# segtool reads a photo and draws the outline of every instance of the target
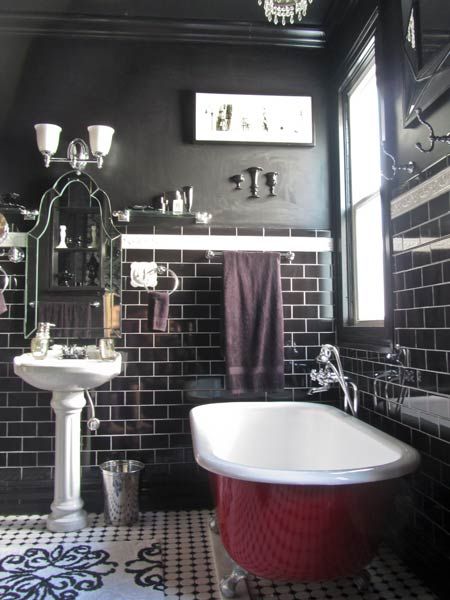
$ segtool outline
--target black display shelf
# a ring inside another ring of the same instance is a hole
[[[106,289],[99,286],[79,285],[81,286],[52,286],[46,290],[43,291],[48,292],[68,292],[75,291],[84,293],[93,292],[102,292]]]
[[[130,223],[135,224],[142,221],[146,223],[155,222],[175,223],[179,225],[186,224],[191,224],[195,223],[195,217],[193,213],[181,213],[183,214],[164,213],[154,210],[145,210],[129,209],[130,215]],[[119,224],[126,224],[126,222],[115,218],[115,222]]]
[[[87,247],[78,247],[60,248],[54,247],[54,251],[59,253],[80,252],[87,252],[98,253],[100,250],[100,248],[96,246],[91,248]]]

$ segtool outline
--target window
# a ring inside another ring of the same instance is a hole
[[[358,51],[339,90],[340,148],[341,248],[341,314],[339,330],[339,343],[348,343],[362,347],[380,347],[389,346],[386,313],[388,263],[386,250],[383,197],[380,188],[381,179],[380,170],[380,99],[377,84],[377,74],[375,58],[375,38],[373,34]]]

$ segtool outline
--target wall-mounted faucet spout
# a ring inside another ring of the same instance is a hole
[[[307,395],[313,395],[324,392],[328,391],[330,386],[331,385],[327,384],[326,385],[315,387],[309,388]]]

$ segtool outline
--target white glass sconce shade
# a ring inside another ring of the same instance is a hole
[[[112,139],[115,130],[111,127],[103,125],[94,125],[88,126],[89,138],[91,151],[94,156],[106,156],[109,152],[111,147]]]
[[[60,126],[53,124],[36,124],[34,126],[36,131],[37,143],[40,153],[52,155],[56,153],[58,147],[60,134],[62,130]]]

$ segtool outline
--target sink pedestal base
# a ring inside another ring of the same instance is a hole
[[[80,465],[80,423],[81,411],[86,403],[84,391],[53,391],[51,404],[56,416],[56,425],[54,498],[51,508],[52,512],[47,519],[47,528],[54,532],[67,532],[80,530],[87,526],[87,514],[83,507],[83,501],[80,495],[80,484],[81,480]]]

